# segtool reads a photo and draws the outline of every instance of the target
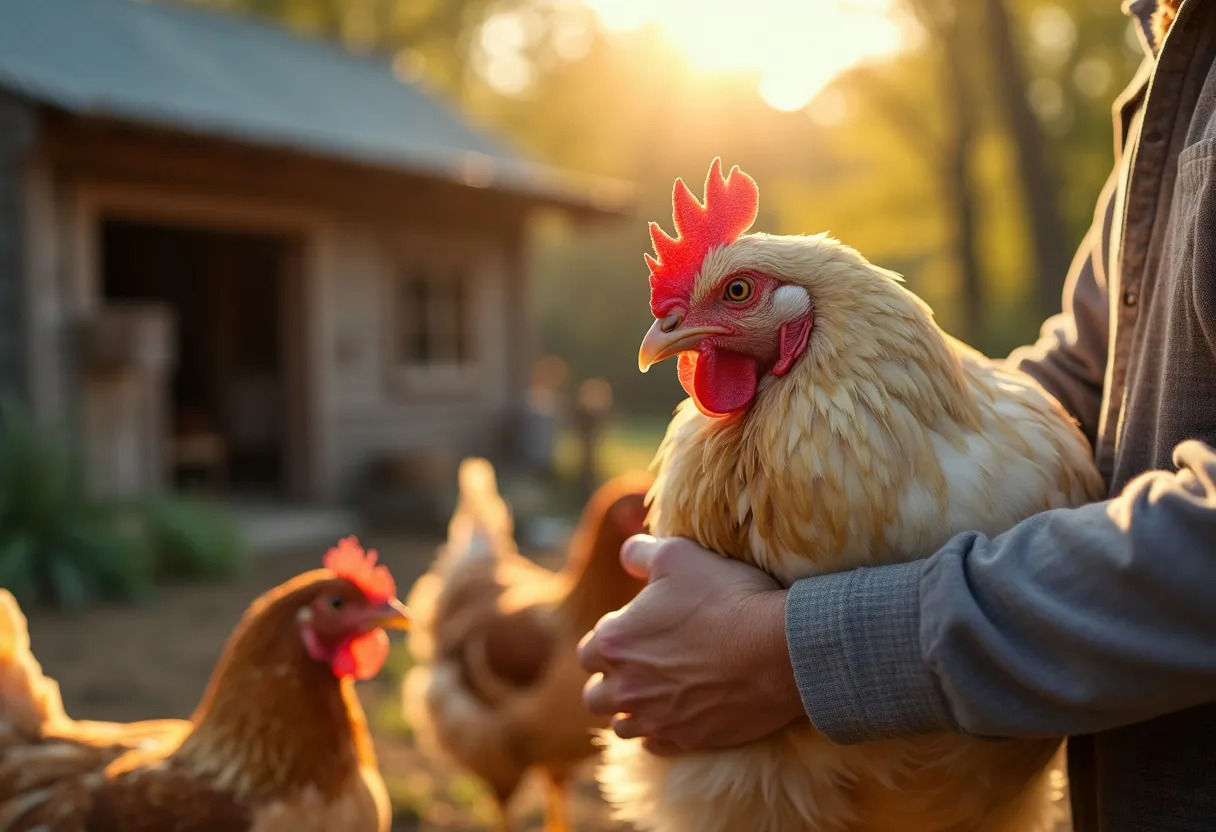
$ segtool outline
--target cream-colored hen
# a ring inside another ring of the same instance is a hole
[[[781,375],[763,371],[747,408],[723,417],[705,415],[689,400],[680,406],[659,449],[649,525],[658,536],[685,536],[709,549],[760,567],[787,585],[807,576],[923,557],[965,529],[997,534],[1036,512],[1095,500],[1103,491],[1085,439],[1059,404],[1027,376],[1003,368],[941,332],[923,303],[884,271],[830,238],[752,234],[709,249],[673,318],[656,322],[662,340],[685,349],[750,349],[748,337],[814,316],[804,353]],[[640,743],[609,736],[599,782],[620,816],[640,829],[667,832],[963,832],[1027,832],[1046,828],[1051,814],[1046,771],[1058,741],[989,742],[955,734],[836,747],[804,723],[770,739],[732,750],[660,759],[645,752]],[[680,339],[679,319],[726,323],[731,335]],[[765,295],[730,319],[742,290],[721,288],[742,276]]]

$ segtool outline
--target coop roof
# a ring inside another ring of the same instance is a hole
[[[394,169],[591,209],[612,210],[622,197],[619,183],[573,179],[523,157],[486,131],[472,126],[454,109],[416,85],[398,78],[389,61],[354,55],[326,41],[297,36],[279,28],[231,14],[206,12],[167,3],[136,0],[0,0],[0,88],[59,110],[246,143],[288,149],[315,156]]]

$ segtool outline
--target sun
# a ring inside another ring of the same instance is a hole
[[[905,46],[910,34],[895,12],[894,0],[584,0],[608,30],[624,31],[648,24],[657,24],[694,65],[707,70],[749,70],[759,74],[759,92],[770,107],[789,112],[803,107],[838,74],[866,61],[892,55]]]

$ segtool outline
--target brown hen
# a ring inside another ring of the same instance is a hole
[[[13,832],[316,832],[323,830],[382,832],[389,827],[388,803],[353,681],[376,674],[388,649],[384,627],[402,629],[409,622],[388,572],[352,540],[344,541],[326,557],[327,568],[305,573],[264,594],[251,605],[227,643],[200,705],[190,720],[164,720],[126,724],[77,721],[65,715],[56,682],[44,676],[30,649],[25,619],[12,595],[0,589],[0,831]]]
[[[404,694],[406,712],[426,743],[484,779],[497,799],[503,829],[509,828],[507,806],[525,774],[534,767],[544,773],[548,788],[547,831],[566,830],[564,795],[566,782],[574,767],[594,754],[593,731],[607,724],[588,714],[580,696],[588,677],[577,662],[576,645],[603,615],[628,603],[643,584],[623,571],[619,563],[619,548],[628,537],[645,530],[645,495],[652,481],[646,474],[625,475],[606,484],[590,499],[571,544],[565,569],[556,573],[525,559],[515,547],[509,510],[498,493],[493,469],[485,460],[469,459],[460,469],[460,501],[449,528],[449,539],[429,573],[419,580],[408,597],[415,623],[409,646],[420,663],[407,677]]]

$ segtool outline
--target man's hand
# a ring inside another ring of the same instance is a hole
[[[788,655],[784,626],[785,591],[769,576],[756,568],[710,553],[687,540],[639,536],[628,540],[622,550],[622,564],[633,574],[650,582],[624,610],[605,616],[579,647],[579,659],[592,677],[583,696],[593,714],[614,715],[613,730],[623,738],[646,737],[646,748],[659,754],[701,749],[731,747],[766,737],[804,715]]]

